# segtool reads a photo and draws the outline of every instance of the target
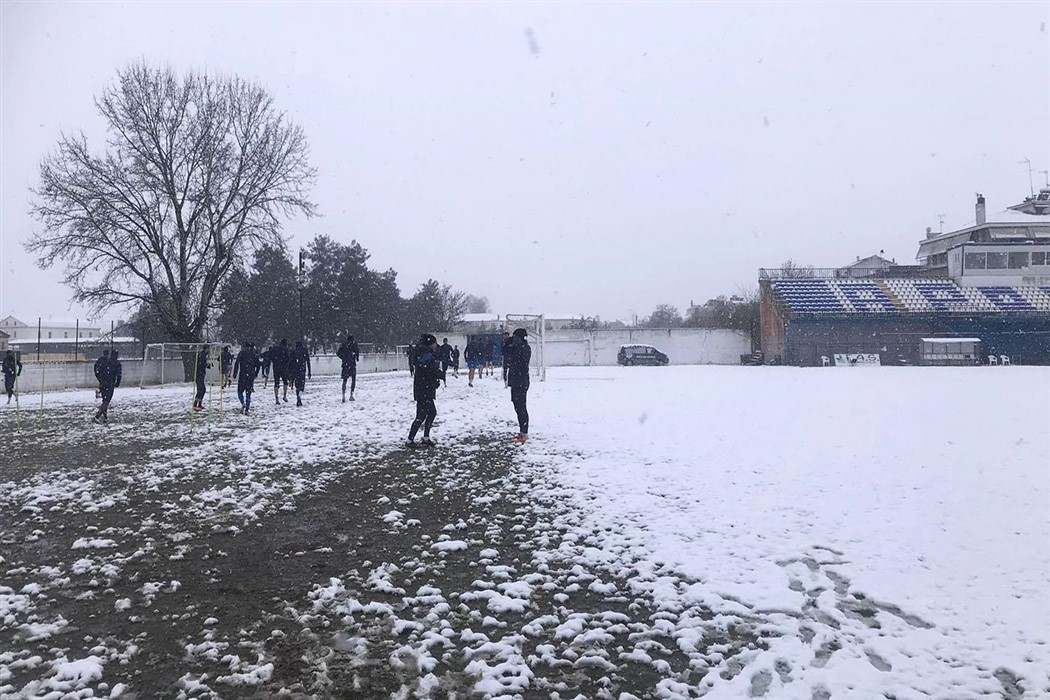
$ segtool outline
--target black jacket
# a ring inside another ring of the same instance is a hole
[[[453,364],[458,363],[460,355],[460,350],[457,348],[453,348],[451,356]]]
[[[195,362],[195,375],[196,379],[201,380],[206,376],[207,370],[211,367],[211,363],[209,361],[209,354],[207,349],[202,349],[197,354]]]
[[[119,387],[122,379],[122,365],[119,360],[109,357],[107,358],[102,358],[103,362],[97,371],[97,376],[100,386],[105,387]]]
[[[233,376],[241,381],[249,382],[255,379],[258,375],[261,368],[261,362],[259,356],[253,348],[245,348],[240,350],[234,362],[233,369]]]
[[[223,348],[220,354],[220,360],[222,369],[224,372],[228,372],[234,362],[234,357],[230,351],[225,348]]]
[[[2,362],[2,374],[9,375],[19,376],[22,371],[22,364],[19,359],[18,361],[17,356],[13,355],[5,355]]]
[[[359,358],[359,348],[356,341],[344,342],[338,348],[336,355],[341,359],[343,366],[355,366]]]
[[[428,346],[418,345],[413,352],[414,358],[413,396],[415,401],[433,401],[436,397],[436,392],[444,376],[436,354]]]
[[[94,364],[93,368],[95,376],[97,380],[101,381],[101,374],[103,366],[108,361],[109,357],[108,355],[103,355],[98,358]]]
[[[441,362],[450,363],[452,360],[452,348],[448,343],[444,343],[438,347],[438,357]]]
[[[469,362],[482,358],[482,354],[476,341],[467,344],[464,353],[465,360]]]
[[[509,386],[513,388],[528,388],[530,384],[530,374],[529,365],[531,358],[531,348],[526,340],[517,336],[513,336],[504,346],[504,361],[507,367],[507,381]]]
[[[308,351],[305,347],[296,347],[291,351],[290,358],[288,365],[289,373],[292,378],[304,378],[308,375],[312,375],[312,373]]]
[[[261,368],[263,376],[268,376],[273,354],[275,350],[274,346],[272,346],[260,354]]]
[[[291,354],[287,345],[277,344],[271,351],[271,355],[270,359],[272,364],[272,370],[275,375],[285,376],[289,373],[290,367]]]

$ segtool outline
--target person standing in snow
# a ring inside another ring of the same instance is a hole
[[[21,375],[23,367],[19,357],[9,348],[5,354],[2,364],[2,372],[4,379],[4,388],[7,395],[7,403],[10,404],[13,395],[15,391],[16,377]]]
[[[290,375],[293,382],[296,395],[296,406],[301,408],[302,404],[301,394],[305,389],[305,383],[308,378],[312,378],[312,373],[308,351],[301,340],[295,342],[295,347],[290,356]]]
[[[438,350],[436,338],[430,334],[423,334],[418,342],[414,355],[415,367],[413,378],[413,397],[416,403],[416,417],[411,425],[407,443],[409,447],[416,447],[415,437],[421,426],[423,430],[422,444],[429,447],[435,445],[429,434],[437,414],[436,407],[436,391],[443,378],[437,354]]]
[[[464,352],[464,357],[466,361],[468,369],[468,386],[473,387],[473,383],[475,371],[477,371],[479,379],[482,375],[484,360],[483,355],[479,349],[479,341],[476,339],[469,339]]]
[[[442,344],[438,350],[438,358],[441,364],[442,378],[447,387],[447,371],[452,361],[452,349],[448,342],[448,338],[444,338]]]
[[[110,350],[105,349],[94,364],[93,368],[94,374],[99,383],[99,388],[97,388],[95,393],[96,399],[101,396],[100,390],[101,388],[100,373],[103,366],[108,361]]]
[[[211,366],[208,348],[206,345],[201,345],[195,360],[195,378],[196,390],[193,408],[194,411],[201,411],[204,409],[203,404],[203,399],[206,393],[206,377],[207,371]]]
[[[529,422],[529,417],[527,409],[527,394],[530,384],[530,372],[531,348],[527,341],[527,331],[523,328],[518,328],[504,345],[504,361],[507,372],[507,383],[511,390],[511,401],[517,415],[519,426],[519,432],[513,441],[517,443],[523,443],[528,440]]]
[[[122,378],[122,365],[119,361],[119,353],[115,348],[105,360],[100,369],[99,379],[102,402],[92,421],[97,424],[108,423],[108,409],[114,394],[115,388],[120,386]]]
[[[267,382],[269,377],[272,359],[276,346],[272,344],[260,354],[261,373],[264,378],[264,389],[266,388]]]
[[[457,345],[453,346],[451,357],[452,359],[452,366],[455,379],[458,378],[458,372],[460,356],[460,351]]]
[[[279,344],[272,349],[271,360],[272,373],[274,381],[275,404],[280,405],[281,401],[280,388],[283,382],[284,393],[283,398],[284,402],[287,402],[288,375],[290,371],[290,353],[287,339],[282,338]]]
[[[261,362],[252,342],[246,341],[243,345],[234,362],[232,372],[233,378],[237,379],[237,396],[243,408],[243,414],[248,415],[250,410],[251,398],[254,388],[254,382],[261,369]]]
[[[346,340],[341,344],[336,353],[341,361],[342,395],[342,401],[344,404],[347,400],[346,395],[347,379],[351,380],[350,397],[350,401],[354,401],[354,393],[356,386],[356,365],[359,359],[359,347],[355,340],[353,335],[347,335]]]
[[[231,384],[231,377],[234,361],[234,357],[229,346],[223,346],[220,355],[220,360],[221,388],[225,388]]]

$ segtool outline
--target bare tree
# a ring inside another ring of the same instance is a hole
[[[65,263],[65,281],[73,290],[75,299],[100,310],[119,303],[144,304],[155,313],[169,337],[180,342],[199,342],[222,283],[234,267],[242,266],[253,251],[265,245],[285,248],[280,233],[280,217],[300,213],[312,217],[317,211],[305,194],[316,176],[308,161],[308,144],[301,128],[289,122],[263,88],[238,78],[191,73],[180,79],[173,71],[135,64],[119,72],[117,82],[96,98],[95,105],[106,122],[108,134],[102,154],[92,153],[83,134],[61,136],[57,150],[43,160],[31,210],[44,227],[26,245],[42,267]]]
[[[471,294],[467,294],[464,300],[466,306],[465,313],[476,313],[481,314],[490,312],[490,307],[489,300],[484,296],[476,296]]]
[[[659,304],[647,320],[644,325],[651,328],[676,328],[683,326],[683,320],[679,312],[675,306],[668,304]]]
[[[806,266],[795,263],[791,258],[781,264],[777,272],[778,277],[784,279],[805,279],[814,277],[814,268],[811,266]]]
[[[467,309],[467,296],[465,293],[453,290],[451,285],[443,285],[440,291],[440,299],[441,329],[446,330],[451,330],[461,321],[463,316]]]

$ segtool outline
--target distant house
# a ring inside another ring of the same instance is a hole
[[[5,352],[8,348],[8,343],[10,336],[4,331],[0,330],[0,352]]]
[[[879,255],[872,255],[864,258],[857,257],[856,261],[839,269],[856,271],[865,270],[884,270],[896,265],[895,260],[889,260]]]
[[[31,339],[35,341],[39,335],[40,341],[55,340],[73,340],[77,339],[86,340],[97,339],[100,334],[100,328],[80,324],[76,322],[54,321],[42,321],[39,326],[35,323],[28,324],[11,315],[0,320],[0,331],[6,332],[12,340],[22,340]]]

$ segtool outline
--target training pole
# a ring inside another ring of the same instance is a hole
[[[191,421],[193,418],[194,410],[196,399],[196,377],[198,372],[199,358],[199,351],[195,351],[194,369],[194,373],[192,385],[192,399],[190,415]]]
[[[45,378],[46,361],[41,364],[41,375],[40,398],[40,408],[37,415],[38,423],[41,418],[44,406],[45,382]]]
[[[219,409],[219,418],[221,422],[224,415],[223,411],[225,388],[225,368],[223,361],[224,354],[220,351],[219,356],[220,378]]]
[[[212,403],[214,384],[214,378],[212,378],[209,383],[208,392],[208,419],[210,420],[212,417]],[[212,352],[210,348],[209,353],[209,360],[216,359],[212,357]]]

